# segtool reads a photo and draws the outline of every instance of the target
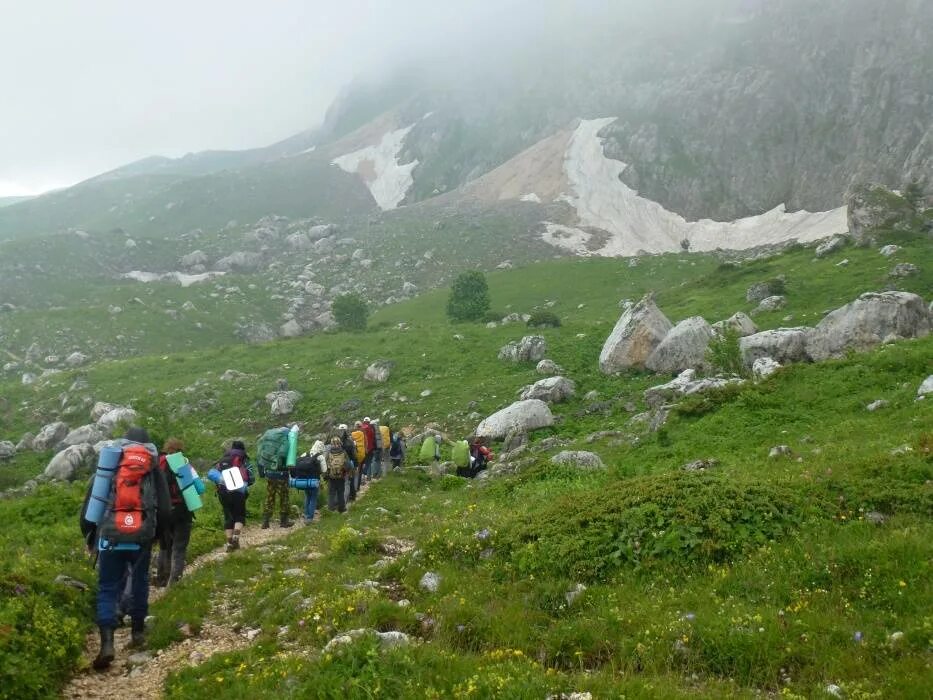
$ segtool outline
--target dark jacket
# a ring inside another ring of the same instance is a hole
[[[177,480],[168,465],[165,453],[160,452],[158,460],[159,468],[164,475],[167,486],[169,492],[172,512],[171,518],[173,523],[178,523],[187,521],[191,521],[194,517],[194,513],[189,511],[179,488]]]
[[[146,477],[154,487],[156,498],[156,525],[154,539],[164,541],[172,523],[172,504],[166,479],[158,464],[158,451],[154,445],[148,442],[145,446],[152,456],[152,467]],[[97,524],[87,521],[84,517],[92,489],[94,477],[92,476],[89,482],[79,516],[80,529],[89,547],[96,548],[97,540]],[[117,444],[122,447],[132,443],[125,439],[120,439]]]
[[[348,464],[356,464],[356,445],[348,431],[344,430],[341,438],[341,442],[348,459]]]
[[[395,459],[403,459],[405,451],[405,443],[400,433],[393,434],[389,449],[389,457]]]
[[[367,455],[375,449],[376,443],[374,426],[370,423],[363,423],[361,429],[365,437],[365,447]]]
[[[320,479],[325,467],[323,456],[319,454],[309,454],[307,453],[302,455],[297,459],[295,467],[291,468],[292,476],[296,478]]]

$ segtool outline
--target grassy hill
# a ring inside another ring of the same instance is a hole
[[[618,301],[656,290],[659,307],[674,321],[698,313],[713,321],[750,308],[744,290],[754,282],[786,275],[787,308],[754,318],[762,328],[816,323],[825,311],[893,282],[886,274],[896,261],[914,262],[921,272],[896,284],[931,298],[933,261],[929,237],[889,231],[878,239],[904,246],[895,261],[870,248],[849,248],[817,261],[808,248],[734,265],[713,256],[675,255],[642,258],[636,266],[620,260],[555,260],[489,276],[493,307],[504,312],[551,308],[562,320],[561,328],[543,330],[550,356],[577,385],[577,398],[555,406],[557,426],[533,433],[527,464],[514,476],[476,483],[410,468],[377,484],[351,513],[290,534],[282,549],[244,550],[187,578],[155,605],[151,646],[165,649],[181,640],[180,622],[198,630],[208,621],[263,629],[251,646],[172,673],[165,686],[168,697],[543,697],[552,692],[591,691],[594,697],[819,697],[834,683],[849,697],[922,697],[931,680],[928,657],[931,604],[933,403],[914,400],[917,386],[931,370],[933,338],[902,342],[833,362],[789,367],[763,382],[685,402],[655,434],[628,422],[644,405],[641,391],[666,379],[639,372],[610,378],[597,373],[598,351],[618,315]],[[103,362],[26,386],[6,379],[0,385],[0,438],[10,439],[60,416],[74,426],[86,422],[86,398],[133,404],[155,437],[182,436],[195,460],[216,460],[224,440],[240,435],[254,449],[256,436],[272,422],[263,398],[280,376],[304,394],[293,416],[310,436],[334,421],[382,414],[397,428],[436,422],[452,437],[466,436],[483,416],[515,400],[517,389],[539,378],[532,365],[506,364],[495,357],[500,346],[529,332],[524,326],[449,325],[443,315],[443,289],[378,310],[365,334],[332,333],[263,345],[210,347]],[[92,595],[53,582],[60,572],[94,585],[75,524],[82,486],[43,485],[30,495],[0,501],[0,668],[0,697],[51,697],[78,661]],[[321,649],[336,634],[358,628],[403,631],[424,642],[386,651],[372,635],[325,654]],[[584,471],[552,465],[550,439],[599,454],[607,469]],[[221,544],[217,506],[211,497],[195,524],[193,556]],[[16,485],[40,471],[50,455],[25,454],[0,465],[3,488]],[[382,357],[396,363],[388,383],[374,386],[361,380],[366,364]],[[390,536],[412,542],[415,550],[388,559],[383,545]],[[680,466],[700,457],[719,461],[705,473],[685,473]],[[438,592],[423,591],[418,582],[427,570],[442,575]],[[249,502],[254,520],[265,491],[259,484]],[[768,458],[771,446],[789,445],[792,457]],[[249,375],[236,383],[219,380],[226,368]],[[219,599],[232,601],[222,620],[211,607]],[[886,399],[888,407],[868,413],[866,404]],[[299,578],[280,575],[290,567],[305,571]],[[377,587],[344,587],[373,579]],[[79,375],[88,388],[71,388]]]

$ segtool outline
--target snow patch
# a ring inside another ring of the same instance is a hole
[[[522,195],[519,199],[523,202],[529,202],[536,203],[540,204],[542,200],[536,193],[532,192],[533,193],[529,193]]]
[[[432,116],[435,112],[434,111],[430,111],[426,113],[425,113],[423,117],[422,116],[422,121],[426,120]]]
[[[690,222],[656,202],[641,196],[621,181],[620,175],[627,167],[626,163],[605,157],[598,132],[616,118],[582,120],[573,134],[565,154],[564,169],[572,190],[566,199],[576,210],[581,226],[606,231],[611,236],[603,246],[589,252],[605,256],[635,255],[640,251],[655,253],[681,250],[681,240],[688,240],[692,251],[713,250],[717,248],[740,249],[795,239],[801,242],[813,241],[847,230],[845,207],[814,213],[803,211],[787,213],[783,204],[762,214],[729,222],[721,222],[708,219]],[[575,252],[585,248],[589,235],[579,229],[547,223],[544,239],[548,242]]]
[[[404,140],[414,125],[386,133],[379,143],[336,158],[331,162],[348,173],[357,174],[363,179],[379,207],[383,210],[395,209],[404,198],[413,181],[412,171],[418,164],[417,160],[404,164],[398,163],[398,156],[403,146]]]
[[[150,283],[160,281],[174,281],[186,287],[224,275],[224,272],[209,272],[198,274],[188,274],[180,272],[157,273],[140,271],[132,271],[122,275],[123,278],[130,279],[144,283]]]
[[[313,153],[316,149],[316,145],[313,145],[308,148],[298,153],[297,155],[303,155]]]

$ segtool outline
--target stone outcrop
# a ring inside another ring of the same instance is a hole
[[[671,329],[645,362],[647,368],[656,372],[677,372],[690,368],[706,367],[706,351],[714,335],[712,327],[700,315],[682,320]]]
[[[624,310],[603,346],[599,360],[600,371],[609,375],[630,368],[643,368],[648,359],[673,326],[654,302],[652,295],[647,295],[636,304],[629,306]]]
[[[516,429],[526,432],[553,425],[554,418],[547,404],[543,401],[536,399],[530,399],[516,402],[481,421],[475,432],[475,436],[496,439],[500,439],[506,436],[511,430]]]

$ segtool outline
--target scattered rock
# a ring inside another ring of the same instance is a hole
[[[275,416],[283,416],[291,414],[295,410],[295,405],[301,398],[301,393],[293,390],[287,390],[285,391],[278,391],[272,392],[266,395],[266,401],[269,402],[271,414]]]
[[[553,464],[574,466],[583,469],[593,469],[604,468],[604,464],[601,459],[597,454],[586,451],[578,451],[564,450],[553,456],[550,461]]]
[[[769,377],[783,366],[768,356],[756,358],[752,365],[752,373],[755,378],[761,380]]]
[[[715,459],[698,459],[685,464],[680,468],[684,471],[693,472],[704,471],[718,465],[719,461]]]
[[[90,424],[76,428],[68,433],[63,439],[61,443],[66,446],[70,446],[82,444],[94,444],[105,439],[106,437],[96,424]]]
[[[784,278],[781,276],[774,279],[756,283],[749,287],[746,292],[746,301],[750,303],[759,302],[769,297],[777,295],[783,291],[784,285]]]
[[[584,395],[584,401],[590,402],[599,400],[599,392],[596,390],[591,390]]]
[[[364,374],[364,380],[377,383],[383,383],[388,380],[395,363],[389,360],[382,359],[374,362],[367,367]]]
[[[644,391],[645,400],[650,408],[657,409],[670,400],[723,387],[732,384],[742,384],[745,380],[738,377],[717,377],[697,379],[695,370],[687,369],[682,372],[673,380],[665,384],[652,387]]]
[[[773,295],[775,296],[770,296],[760,301],[758,307],[751,313],[755,314],[779,310],[784,308],[786,304],[786,297],[782,295]]]
[[[499,359],[514,362],[533,362],[537,363],[543,359],[547,348],[545,339],[541,336],[525,336],[519,341],[513,341],[502,347],[498,354]]]
[[[791,449],[788,445],[779,445],[771,448],[769,452],[769,458],[786,457],[792,457],[793,453]]]
[[[17,452],[29,451],[34,449],[34,444],[35,434],[26,431],[20,439],[15,448]]]
[[[672,328],[645,361],[645,367],[656,372],[677,372],[690,368],[698,368],[706,366],[706,352],[714,333],[709,323],[699,315],[682,320]]]
[[[931,374],[921,383],[917,390],[917,397],[922,398],[929,394],[933,393],[933,374]]]
[[[5,459],[10,459],[15,455],[16,451],[16,446],[12,442],[8,441],[0,441],[0,460]]]
[[[536,399],[531,399],[516,402],[481,421],[475,432],[475,436],[496,439],[500,439],[515,427],[525,432],[554,425],[554,418],[547,404],[543,401]]]
[[[559,374],[562,370],[553,360],[547,359],[542,359],[536,366],[536,373],[543,375],[554,375]]]
[[[232,369],[227,369],[219,378],[220,380],[229,382],[234,381],[238,381],[246,378],[250,376],[245,373]]]
[[[282,575],[288,577],[302,577],[306,575],[306,573],[303,569],[297,568],[292,568],[283,570]]]
[[[755,360],[767,357],[781,364],[786,364],[805,361],[809,359],[807,351],[807,339],[811,329],[804,327],[782,328],[764,331],[739,339],[739,345],[745,366],[749,368],[753,367]]]
[[[867,511],[864,516],[865,520],[872,523],[876,525],[883,525],[887,519],[885,515],[877,511]]]
[[[47,478],[62,481],[73,481],[83,471],[92,467],[96,459],[96,455],[92,446],[88,444],[81,444],[68,447],[54,456],[45,469],[44,474]]]
[[[115,404],[99,401],[93,404],[90,414],[91,420],[96,423],[100,418],[117,407]]]
[[[885,407],[889,405],[888,401],[882,399],[878,399],[870,403],[866,406],[866,411],[872,412]]]
[[[280,335],[287,338],[292,338],[300,336],[303,332],[301,325],[293,318],[282,325],[279,330]]]
[[[529,386],[524,387],[521,391],[520,397],[522,400],[533,399],[539,399],[551,403],[559,403],[567,400],[571,398],[575,395],[575,384],[573,381],[560,376],[556,376],[540,380]]]
[[[103,414],[97,421],[97,426],[104,432],[110,434],[119,424],[128,425],[135,424],[138,420],[138,413],[132,408],[125,406],[118,406]]]
[[[87,355],[76,351],[67,356],[65,360],[66,366],[74,368],[85,364],[89,359]]]
[[[879,253],[885,257],[889,257],[901,250],[900,246],[892,244],[888,244],[879,249]]]
[[[728,319],[712,324],[713,330],[721,334],[727,330],[731,330],[738,334],[739,337],[744,337],[758,332],[758,328],[749,316],[743,312],[737,312]]]
[[[62,585],[81,591],[85,591],[89,589],[89,586],[85,583],[64,574],[60,574],[55,577],[53,582]]]
[[[40,452],[51,449],[59,444],[69,432],[68,426],[64,422],[58,421],[43,426],[39,433],[33,440],[33,449]]]
[[[625,309],[604,344],[599,359],[600,370],[604,373],[611,374],[630,368],[644,367],[645,363],[673,326],[656,305],[651,294],[643,298],[636,304]]]
[[[847,236],[836,235],[826,240],[817,246],[815,253],[817,258],[822,258],[832,253],[842,249],[846,244],[847,240]]]
[[[889,273],[889,277],[902,278],[907,277],[918,273],[918,268],[916,265],[909,263],[898,263]]]
[[[419,587],[423,590],[430,593],[435,593],[438,591],[441,581],[441,576],[434,572],[426,572],[419,581]]]
[[[504,439],[502,449],[502,455],[514,453],[521,448],[525,447],[528,443],[528,435],[526,431],[516,427],[509,430]]]
[[[574,587],[565,592],[565,599],[568,606],[572,605],[588,588],[582,583],[577,583]]]

